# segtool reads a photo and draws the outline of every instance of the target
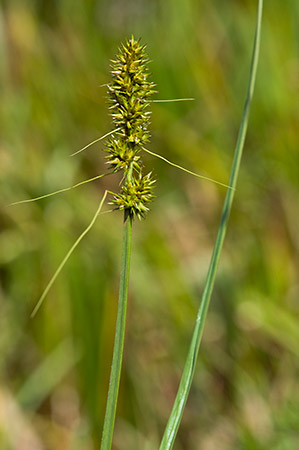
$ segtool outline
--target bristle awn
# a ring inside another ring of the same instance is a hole
[[[147,152],[147,153],[160,159],[172,166],[183,171],[196,177],[213,183],[224,187],[233,190],[234,188],[230,186],[223,183],[217,181],[211,178],[195,173],[185,168],[170,161],[164,157],[149,150],[143,147],[143,151]]]
[[[106,190],[101,200],[98,208],[90,223],[87,227],[81,234],[72,246],[65,256],[50,280],[41,296],[33,310],[30,317],[34,317],[41,306],[45,298],[64,266],[75,249],[84,237],[90,230],[94,224],[101,210],[108,192]]]
[[[193,101],[196,99],[194,98],[178,98],[176,99],[158,99],[150,100],[150,102],[155,103],[165,103],[178,102],[189,101]]]
[[[74,185],[66,188],[63,188],[59,190],[34,198],[30,199],[27,199],[11,203],[11,204],[7,205],[7,207],[13,206],[21,204],[33,202],[49,197],[68,191],[76,188],[83,185],[99,179],[109,175],[111,175],[111,173],[105,173],[107,174],[102,174],[89,179],[85,180]]]
[[[70,155],[71,157],[76,155],[82,152],[86,149],[98,142],[115,133],[119,131],[120,129],[121,128],[117,128],[96,139],[75,152]]]
[[[229,217],[235,192],[234,190],[228,190],[226,196],[214,249],[211,260],[206,282],[195,325],[190,346],[178,391],[160,446],[160,450],[171,450],[173,446],[190,389],[195,369],[197,357],[211,296],[215,281],[216,273],[225,236]],[[255,83],[259,52],[260,42],[263,1],[259,0],[258,5],[257,22],[249,80],[248,88],[241,123],[237,140],[231,172],[229,185],[235,188],[237,182],[242,154],[248,123],[251,104]]]
[[[99,216],[105,215],[106,214],[111,213],[115,211],[115,209],[109,209],[111,210],[104,211],[99,213]],[[107,192],[108,194],[108,191]]]

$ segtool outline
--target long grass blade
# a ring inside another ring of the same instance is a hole
[[[216,275],[218,265],[226,231],[235,191],[232,189],[227,191],[215,245],[211,260],[206,282],[190,346],[182,376],[178,391],[160,446],[160,450],[168,450],[172,449],[181,419],[191,386],[201,339]],[[263,1],[259,0],[258,4],[257,21],[249,80],[249,84],[240,127],[231,171],[230,182],[230,187],[235,188],[237,182],[239,170],[248,124],[250,109],[255,83],[259,53],[262,15]]]
[[[102,174],[89,179],[78,183],[72,186],[64,188],[35,198],[22,200],[20,201],[14,202],[6,206],[13,206],[21,204],[28,203],[36,201],[62,193],[73,189],[88,183],[104,177],[108,175],[110,175],[110,173],[105,173],[107,174]]]
[[[230,186],[223,183],[217,181],[211,178],[198,174],[187,169],[170,161],[164,157],[149,150],[143,147],[143,150],[149,154],[158,158],[162,160],[170,165],[183,171],[194,176],[219,185],[225,187],[229,189],[235,189]]]
[[[109,387],[104,424],[101,445],[101,450],[111,450],[116,411],[120,379],[124,344],[126,320],[128,288],[131,252],[132,219],[128,217],[125,222],[123,240],[122,258],[118,306],[115,337]]]
[[[52,277],[46,287],[31,314],[31,317],[34,317],[41,306],[44,300],[55,281],[58,276],[71,255],[83,238],[90,230],[94,224],[101,210],[108,192],[106,190],[101,200],[98,208],[90,223],[87,227],[77,239],[65,256]]]

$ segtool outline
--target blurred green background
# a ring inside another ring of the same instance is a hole
[[[187,168],[227,183],[247,85],[257,3],[252,0],[127,0],[2,0],[0,10],[0,120],[1,224],[0,247],[1,280],[0,295],[0,450],[93,450],[99,447],[110,369],[117,302],[122,232],[122,214],[103,214],[67,264],[35,319],[29,319],[34,305],[63,256],[90,221],[105,188],[116,190],[120,179],[116,175],[39,202],[6,208],[7,203],[48,193],[106,171],[102,142],[71,159],[69,154],[112,129],[103,84],[109,82],[109,63],[121,41],[133,34],[147,44],[153,81],[157,84],[157,98],[195,97],[195,102],[152,105],[152,140],[150,149]],[[174,449],[179,450],[250,449],[293,450],[299,447],[299,329],[298,228],[299,159],[298,144],[299,116],[299,1],[292,0],[265,2],[260,63],[246,146],[237,192],[199,357],[193,386]],[[114,450],[157,449],[174,399],[200,299],[217,230],[225,189],[181,172],[148,154],[143,163],[157,176],[156,199],[146,220],[134,224],[131,278],[125,354],[114,442]]]

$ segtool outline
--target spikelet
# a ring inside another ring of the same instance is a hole
[[[128,215],[132,217],[136,216],[140,219],[144,217],[149,210],[149,209],[146,205],[153,200],[154,196],[152,192],[153,185],[156,181],[151,178],[151,172],[144,176],[140,170],[137,176],[131,177],[122,187],[122,194],[114,194],[113,204],[117,205],[117,209],[121,210],[125,210]]]

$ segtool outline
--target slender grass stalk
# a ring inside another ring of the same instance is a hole
[[[168,450],[172,449],[183,413],[190,389],[195,369],[196,362],[205,322],[212,292],[214,286],[217,269],[224,240],[235,191],[239,170],[248,124],[251,103],[254,90],[258,60],[260,43],[263,1],[259,0],[258,5],[256,28],[247,94],[245,102],[233,160],[229,184],[233,189],[227,190],[216,240],[210,264],[206,282],[194,329],[190,346],[181,380],[175,401],[160,446],[160,450]]]
[[[149,98],[154,92],[154,84],[148,80],[148,58],[145,52],[145,47],[133,37],[119,48],[119,53],[112,62],[111,69],[112,81],[108,85],[108,95],[113,123],[117,130],[116,134],[106,142],[107,159],[113,172],[123,172],[121,184],[121,192],[114,195],[112,202],[118,210],[123,210],[125,226],[124,230],[120,285],[117,318],[111,372],[101,446],[101,450],[110,450],[112,443],[123,354],[125,332],[131,246],[132,221],[136,216],[140,219],[144,218],[149,209],[147,205],[152,201],[154,196],[152,192],[154,181],[150,173],[144,175],[142,162],[139,154],[143,145],[149,141],[149,119],[150,113],[147,109],[149,105]]]
[[[124,227],[120,282],[118,306],[115,337],[109,387],[106,410],[103,431],[101,446],[101,450],[111,450],[116,410],[118,393],[119,388],[124,345],[127,305],[129,277],[131,250],[132,219],[130,215],[126,218]]]
[[[112,62],[111,69],[112,81],[108,85],[108,95],[113,123],[117,131],[113,137],[106,142],[107,159],[113,172],[123,172],[121,184],[121,192],[114,195],[112,202],[118,210],[123,210],[125,222],[118,307],[113,355],[109,387],[101,446],[101,450],[110,450],[112,443],[123,354],[125,333],[131,245],[132,220],[136,217],[143,219],[149,210],[148,205],[154,198],[152,191],[154,182],[150,173],[143,175],[143,165],[139,154],[143,144],[149,142],[149,129],[148,131],[150,113],[148,109],[150,96],[154,93],[154,84],[148,80],[148,58],[145,52],[145,46],[140,44],[140,40],[136,41],[133,36],[119,48],[119,53]]]

